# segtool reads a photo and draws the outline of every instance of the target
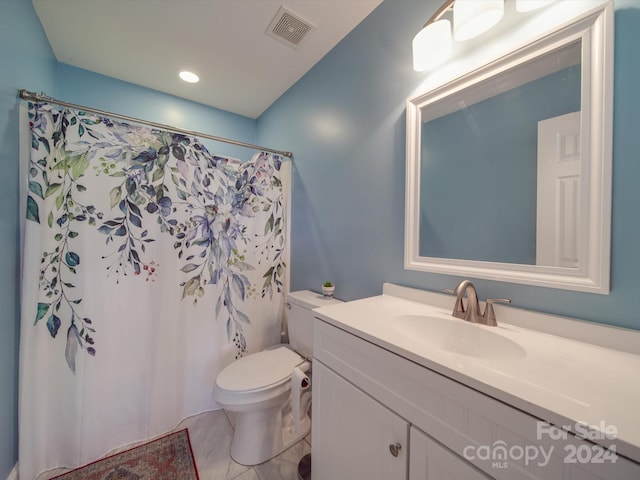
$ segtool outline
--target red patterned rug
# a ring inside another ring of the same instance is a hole
[[[187,428],[125,451],[105,458],[58,476],[51,480],[199,480]]]

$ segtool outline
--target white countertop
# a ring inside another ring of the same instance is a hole
[[[394,317],[401,315],[451,316],[451,309],[432,305],[384,294],[379,296],[319,308],[314,311],[318,318],[423,366],[437,372],[548,422],[575,431],[576,422],[586,423],[594,431],[617,429],[616,439],[589,437],[593,441],[607,446],[615,442],[617,453],[640,463],[640,355],[582,342],[505,323],[498,314],[498,327],[473,326],[486,329],[511,340],[523,348],[525,353],[521,358],[498,360],[478,358],[429,347],[416,336],[410,336],[393,326]],[[453,297],[445,297],[449,303],[453,304]],[[640,335],[634,331],[629,331],[629,335]]]

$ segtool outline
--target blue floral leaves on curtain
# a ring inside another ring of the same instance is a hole
[[[56,338],[61,328],[66,328],[65,359],[73,372],[78,349],[96,355],[94,323],[83,309],[82,299],[76,292],[74,281],[83,264],[77,245],[83,232],[90,227],[104,235],[107,252],[103,257],[107,276],[114,276],[116,282],[129,275],[150,277],[157,274],[158,264],[146,256],[146,247],[157,240],[151,232],[170,236],[184,276],[178,287],[182,299],[190,298],[195,303],[204,296],[208,285],[219,286],[221,293],[216,303],[216,318],[225,320],[227,336],[237,347],[237,358],[248,350],[243,326],[251,323],[241,304],[250,296],[272,297],[274,291],[281,292],[285,266],[282,256],[284,248],[282,184],[278,174],[282,160],[276,155],[259,153],[249,163],[210,154],[196,138],[114,122],[108,119],[68,109],[60,110],[44,104],[31,106],[32,148],[26,218],[49,232],[45,251],[41,252],[40,296],[34,325],[44,321],[51,337]],[[95,201],[88,204],[81,199],[92,198],[84,181],[90,171],[109,184],[109,201]],[[255,221],[254,217],[267,218],[261,235],[248,234],[247,223]],[[261,287],[251,284],[245,272],[263,269]],[[107,205],[110,211],[100,211],[95,205]],[[252,249],[249,261],[246,249]]]

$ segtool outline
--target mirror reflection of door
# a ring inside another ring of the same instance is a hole
[[[537,186],[536,265],[543,265],[574,268],[578,267],[580,232],[581,182],[587,178],[582,174],[580,143],[580,112],[573,112],[538,122]]]

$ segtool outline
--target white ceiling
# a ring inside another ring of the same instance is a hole
[[[383,0],[32,0],[57,60],[64,63],[256,119],[262,113],[369,14]],[[316,27],[294,48],[264,33],[281,6]],[[188,84],[178,79],[177,72],[185,69],[195,71],[200,77],[199,84]]]

